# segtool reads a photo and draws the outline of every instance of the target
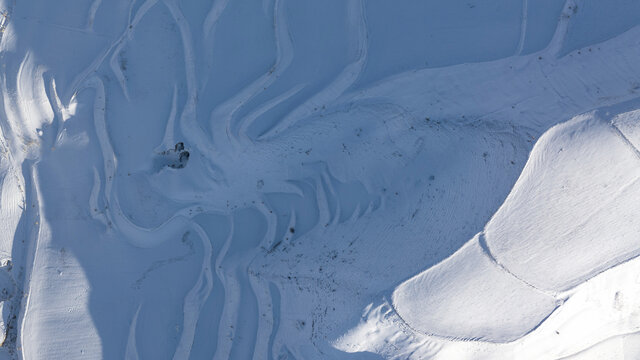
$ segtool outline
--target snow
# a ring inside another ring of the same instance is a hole
[[[640,40],[635,1],[591,2],[585,0],[401,2],[335,0],[310,3],[285,0],[235,1],[131,0],[95,1],[0,0],[0,307],[2,315],[0,359],[110,358],[114,359],[537,359],[631,357],[638,355],[638,222],[634,217],[638,187]]]
[[[394,292],[392,297],[393,305],[400,316],[412,329],[428,334],[433,334],[453,338],[462,338],[504,342],[520,338],[541,322],[539,314],[549,314],[556,308],[556,301],[554,297],[526,284],[494,263],[482,248],[478,235],[448,259],[400,285]]]
[[[514,341],[503,343],[476,341],[458,341],[421,334],[410,329],[385,301],[378,301],[366,308],[360,323],[336,341],[336,346],[346,351],[372,351],[383,354],[385,358],[478,359],[596,359],[604,353],[606,358],[617,358],[634,357],[638,350],[637,337],[639,333],[637,302],[640,289],[637,276],[640,262],[636,259],[600,274],[580,285],[570,293],[571,297],[554,312],[534,331]]]
[[[551,129],[538,140],[521,175],[507,199],[488,224],[485,230],[487,245],[496,260],[516,276],[541,289],[559,292],[570,288],[615,264],[640,254],[635,234],[640,228],[640,223],[632,215],[635,204],[634,198],[640,193],[640,157],[637,149],[627,143],[613,126],[590,112]]]
[[[637,233],[640,225],[632,214],[637,196],[640,171],[640,155],[616,126],[592,112],[551,128],[537,141],[519,178],[506,200],[481,233],[446,260],[398,286],[393,292],[392,303],[399,316],[413,329],[422,333],[450,338],[476,339],[497,342],[507,342],[517,340],[532,331],[566,299],[561,294],[599,273],[639,255]],[[614,119],[628,119],[636,114],[621,114]]]

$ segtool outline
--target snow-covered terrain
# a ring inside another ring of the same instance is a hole
[[[0,0],[0,359],[640,359],[640,221],[637,217],[640,183],[640,2],[633,0],[451,0],[447,1],[139,0]]]

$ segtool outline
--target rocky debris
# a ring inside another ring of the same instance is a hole
[[[190,155],[189,151],[185,150],[184,142],[179,142],[175,144],[173,149],[166,150],[161,153],[162,157],[162,165],[175,169],[181,169],[185,167],[189,159]]]

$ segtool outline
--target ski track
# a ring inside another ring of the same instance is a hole
[[[575,0],[566,0],[559,18],[558,24],[555,31],[553,36],[546,50],[550,55],[555,57],[559,57],[563,46],[565,42],[565,38],[567,34],[571,16],[573,13],[573,9],[576,5]]]
[[[517,276],[511,272],[494,257],[486,241],[484,232],[483,232],[478,235],[478,241],[484,253],[491,261],[493,263],[504,272],[511,276],[515,278],[527,286],[537,291],[545,294],[551,297],[558,298],[558,293],[548,291],[537,287],[531,284],[525,280]],[[559,298],[559,304],[561,301]]]
[[[103,152],[104,166],[107,183],[105,190],[105,199],[109,207],[107,214],[117,229],[121,232],[136,246],[151,247],[170,239],[189,229],[193,229],[202,242],[204,254],[201,271],[196,283],[186,296],[184,302],[184,317],[181,337],[178,346],[174,355],[174,359],[188,359],[200,312],[212,289],[213,279],[210,267],[212,255],[212,247],[209,238],[204,230],[194,222],[186,219],[184,214],[178,214],[156,229],[146,229],[138,227],[125,217],[119,205],[117,198],[113,191],[113,181],[115,177],[117,159],[110,143],[105,121],[105,99],[104,86],[98,78],[91,78],[88,85],[93,87],[96,91],[96,100],[94,106],[94,114],[97,134]]]
[[[125,360],[138,360],[139,358],[136,341],[136,337],[137,323],[140,310],[142,308],[142,304],[140,304],[137,309],[134,315],[130,325],[129,330],[125,352]]]
[[[86,30],[90,31],[93,30],[93,26],[97,12],[102,2],[102,0],[94,0],[91,5],[89,11],[87,18]]]
[[[626,144],[639,160],[640,160],[640,150],[633,145],[633,144],[625,134],[620,130],[618,126],[611,122],[607,123],[610,125],[612,129],[619,138]]]
[[[216,32],[216,28],[219,20],[228,6],[229,0],[217,0],[212,2],[211,6],[204,20],[202,28],[202,41],[198,43],[203,49],[204,56],[207,64],[211,63],[215,49],[215,44],[214,40]],[[203,83],[199,89],[201,91],[209,85],[210,73],[209,67],[202,70],[202,75],[205,75],[199,80]]]
[[[223,148],[234,145],[238,146],[239,136],[246,141],[247,137],[244,133],[254,119],[264,112],[276,106],[302,89],[303,85],[299,85],[263,105],[263,109],[257,111],[242,119],[234,119],[234,114],[244,105],[258,94],[268,89],[286,70],[292,62],[294,55],[293,46],[284,12],[284,0],[275,0],[273,14],[274,31],[276,42],[276,60],[271,69],[225,102],[213,110],[210,116],[213,143],[218,147]],[[237,135],[233,136],[234,128],[240,128]]]
[[[527,28],[528,22],[528,0],[522,0],[522,17],[520,33],[520,38],[516,50],[516,55],[521,55],[524,48],[526,37]]]
[[[280,324],[280,318],[281,314],[280,307],[280,293],[277,287],[272,283],[269,284],[269,289],[271,297],[272,313],[272,328],[271,332],[269,336],[267,347],[267,358],[265,359],[271,360],[273,359],[274,347],[274,343]]]
[[[230,352],[232,343],[227,336],[223,336],[220,334],[226,334],[233,325],[234,323],[232,311],[233,299],[237,298],[237,291],[235,281],[232,286],[229,283],[226,272],[223,268],[222,262],[231,245],[234,232],[234,221],[230,216],[230,229],[229,234],[215,261],[215,271],[224,289],[224,302],[222,308],[222,313],[218,327],[218,336],[214,355],[212,359],[228,359]],[[230,295],[231,290],[235,291]]]
[[[201,311],[212,290],[213,281],[213,277],[211,269],[212,251],[211,241],[204,230],[196,223],[192,222],[191,227],[195,230],[198,237],[200,237],[204,250],[202,266],[198,279],[196,283],[186,296],[184,302],[184,324],[179,343],[173,358],[176,359],[188,359],[195,335],[196,326]]]
[[[349,0],[347,4],[347,11],[350,27],[349,31],[354,39],[352,44],[350,44],[350,48],[355,49],[355,61],[347,65],[328,86],[315,94],[302,104],[291,111],[272,128],[261,135],[258,140],[266,141],[289,128],[296,122],[312,115],[316,109],[331,103],[345,92],[356,81],[363,70],[367,59],[368,34],[364,10],[364,0]]]
[[[113,72],[122,88],[125,98],[129,101],[129,95],[125,77],[120,66],[118,57],[120,54],[127,41],[131,39],[133,35],[134,29],[147,13],[152,8],[157,4],[158,0],[146,0],[136,13],[128,27],[124,31],[120,38],[113,44],[111,48],[106,51],[105,54],[111,53],[111,55],[109,63]],[[94,70],[104,61],[104,58],[96,60],[96,64],[90,68]],[[131,1],[130,14],[136,1]]]

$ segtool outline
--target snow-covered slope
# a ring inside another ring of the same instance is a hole
[[[634,215],[636,200],[640,193],[640,153],[615,124],[602,118],[596,113],[587,113],[551,129],[540,138],[512,191],[482,232],[444,262],[427,270],[399,286],[393,293],[393,305],[407,325],[418,331],[454,338],[479,339],[500,342],[516,340],[532,330],[567,298],[562,293],[603,271],[635,257],[640,254],[638,235],[640,222]],[[623,114],[616,118],[628,119],[637,116],[626,132],[634,132],[640,125],[638,114]]]
[[[392,2],[349,0],[305,2],[287,0],[237,1],[161,0],[95,1],[0,0],[0,266],[1,358],[52,359],[96,358],[117,359],[428,359],[597,358],[605,353],[617,359],[638,354],[637,222],[634,216],[639,159],[640,30],[636,2],[624,0],[597,2],[583,0]]]

